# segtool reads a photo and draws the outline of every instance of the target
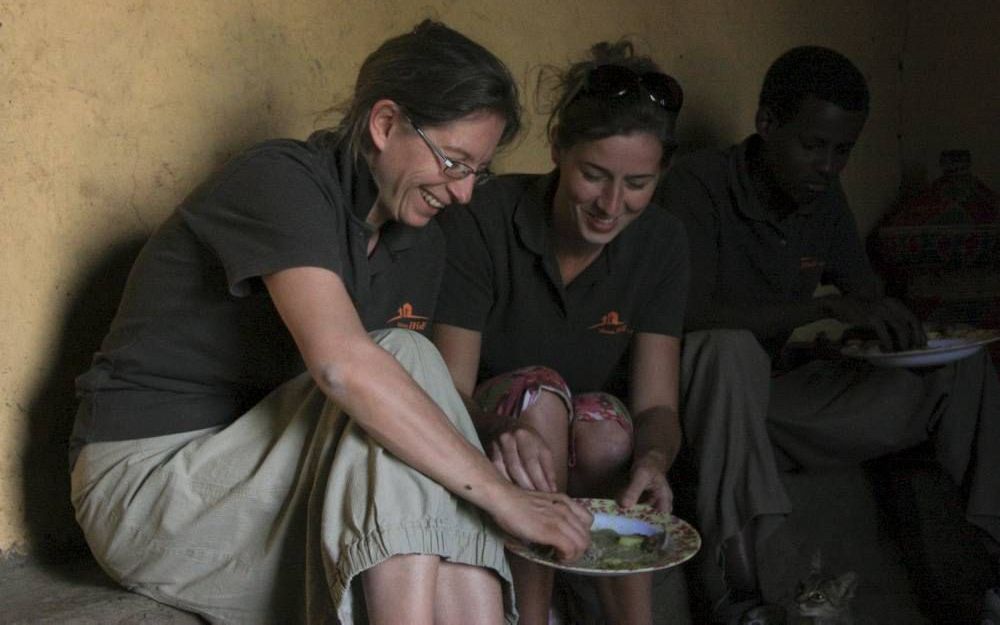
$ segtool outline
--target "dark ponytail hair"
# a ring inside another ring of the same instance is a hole
[[[663,163],[668,162],[675,146],[674,129],[677,113],[666,110],[646,97],[609,98],[580,96],[591,70],[604,65],[616,65],[624,67],[639,75],[647,73],[660,73],[661,69],[649,56],[636,56],[632,42],[624,39],[614,43],[598,42],[590,48],[590,59],[577,62],[562,71],[550,67],[544,68],[538,79],[539,90],[548,90],[554,103],[546,127],[547,135],[554,146],[560,149],[567,149],[579,143],[598,140],[611,136],[645,132],[657,137],[663,146]]]

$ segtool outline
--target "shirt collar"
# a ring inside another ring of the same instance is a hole
[[[548,246],[547,238],[550,225],[551,203],[558,181],[558,170],[554,170],[548,174],[540,177],[531,182],[526,192],[521,195],[514,212],[513,219],[517,233],[523,245],[538,256],[544,256]]]
[[[363,228],[371,236],[376,230],[366,219],[378,195],[378,188],[366,159],[360,156],[355,158],[345,137],[335,132],[313,135],[328,148],[332,156],[331,167],[347,201],[351,221]],[[392,254],[407,249],[412,246],[419,233],[419,229],[391,220],[382,227],[380,247],[384,245]]]
[[[548,242],[548,233],[551,226],[551,214],[553,198],[559,181],[559,173],[557,168],[531,182],[526,192],[521,195],[514,212],[513,219],[518,237],[524,247],[541,258],[551,255]],[[605,246],[600,255],[574,280],[573,285],[590,284],[611,273],[614,250],[618,241],[622,238],[621,234]],[[550,261],[555,265],[554,255]]]

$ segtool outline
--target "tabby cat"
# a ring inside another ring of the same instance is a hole
[[[805,579],[800,583],[794,598],[794,608],[789,619],[789,625],[856,625],[852,607],[858,580],[857,573],[850,571],[838,576],[823,574],[821,553],[817,551],[813,556],[809,573]]]
[[[798,585],[791,606],[787,609],[777,605],[766,605],[753,608],[745,613],[740,620],[740,625],[862,625],[855,620],[851,604],[855,594],[858,578],[856,573],[848,572],[836,577],[823,573],[821,555],[818,551],[812,558],[809,574]]]

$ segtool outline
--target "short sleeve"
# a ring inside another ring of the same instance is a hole
[[[483,331],[494,300],[494,278],[493,263],[481,225],[467,206],[453,206],[437,218],[445,237],[447,251],[445,268],[434,321],[476,331]]]
[[[635,331],[680,337],[684,329],[684,320],[690,280],[690,263],[687,237],[682,224],[677,218],[661,213],[658,208],[650,207],[655,213],[657,227],[653,230],[658,232],[655,236],[656,244],[649,247],[656,250],[655,261],[648,264],[657,269],[650,277],[650,296],[644,304],[634,324]]]
[[[688,267],[690,284],[687,299],[687,315],[688,325],[696,324],[713,308],[718,269],[718,210],[711,192],[699,176],[686,168],[677,166],[668,171],[658,190],[657,201],[667,213],[675,217],[685,232],[684,245],[689,252]]]
[[[180,208],[185,221],[199,239],[216,254],[225,271],[230,292],[235,295],[245,295],[249,290],[248,280],[284,269],[299,266],[317,266],[341,273],[341,248],[345,243],[347,212],[332,176],[322,171],[320,162],[305,148],[290,143],[255,150],[227,167]]]

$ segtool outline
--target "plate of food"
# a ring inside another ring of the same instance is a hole
[[[911,367],[915,368],[941,365],[973,355],[986,345],[1000,339],[1000,331],[965,327],[951,327],[927,330],[927,344],[925,348],[894,352],[883,351],[877,341],[855,342],[847,344],[841,351],[845,356],[863,359],[877,366],[890,367]]]
[[[528,560],[554,568],[583,575],[612,576],[649,572],[676,566],[692,558],[701,547],[701,537],[690,524],[672,515],[658,513],[650,506],[641,504],[629,509],[624,509],[611,499],[577,499],[594,517],[591,527],[591,545],[580,559],[573,562],[557,561],[551,547],[513,543],[506,545],[512,552]]]

